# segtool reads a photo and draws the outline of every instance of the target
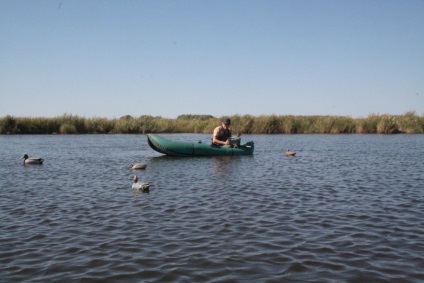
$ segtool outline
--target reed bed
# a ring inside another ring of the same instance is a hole
[[[118,118],[111,119],[99,117],[88,118],[67,114],[57,117],[50,118],[38,117],[14,117],[10,115],[0,118],[0,134],[136,134],[159,133],[212,133],[213,129],[220,124],[222,117],[214,117],[210,115],[182,115],[175,119],[143,115],[135,118],[129,115]],[[249,134],[395,134],[399,133],[414,134],[424,134],[424,115],[420,116],[412,111],[402,115],[378,114],[372,114],[365,118],[353,118],[345,116],[304,116],[282,115],[263,115],[259,116],[245,115],[237,115],[229,116],[232,120],[232,128],[234,133]]]

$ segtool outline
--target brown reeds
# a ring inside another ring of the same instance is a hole
[[[136,134],[159,133],[212,133],[214,127],[220,124],[221,119],[210,115],[182,115],[175,119],[156,117],[148,115],[142,115],[138,117],[127,115],[120,118],[110,119],[98,117],[88,118],[67,114],[53,118],[35,117],[14,117],[10,115],[0,118],[0,134]],[[245,115],[231,115],[233,132],[245,134],[394,134],[398,133],[415,134],[424,134],[424,116],[420,116],[412,111],[402,115],[372,114],[365,118],[353,118],[345,116],[304,116],[282,115],[263,115],[259,116]]]

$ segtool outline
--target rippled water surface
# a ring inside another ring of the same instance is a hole
[[[243,135],[243,141],[253,140],[256,144],[254,156],[193,158],[173,158],[162,156],[149,148],[145,135],[82,135],[74,136],[0,136],[0,218],[0,281],[5,282],[117,282],[407,282],[424,282],[424,135]],[[131,178],[134,173],[152,184],[150,193],[136,193],[131,188]],[[42,166],[23,166],[20,158],[24,153],[45,158]],[[164,135],[176,140],[210,140],[210,135]],[[136,162],[147,163],[147,170],[132,172],[127,165]],[[284,157],[285,147],[298,152],[295,157]]]

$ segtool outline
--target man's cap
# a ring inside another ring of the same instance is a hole
[[[225,118],[223,121],[224,124],[226,125],[230,125],[231,124],[231,120],[229,118]]]

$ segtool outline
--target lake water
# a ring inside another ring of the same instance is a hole
[[[252,156],[175,158],[163,156],[149,148],[145,135],[12,135],[0,137],[0,282],[322,282],[424,282],[424,135],[244,135],[242,141],[255,141],[255,152]],[[135,174],[152,185],[149,193],[136,193],[131,188],[131,177]],[[177,140],[210,142],[210,135],[176,134],[163,136]],[[45,158],[44,165],[23,166],[20,158],[24,153]],[[147,163],[147,170],[131,171],[127,166],[136,162]],[[283,152],[286,147],[298,152],[295,157],[286,157]]]

